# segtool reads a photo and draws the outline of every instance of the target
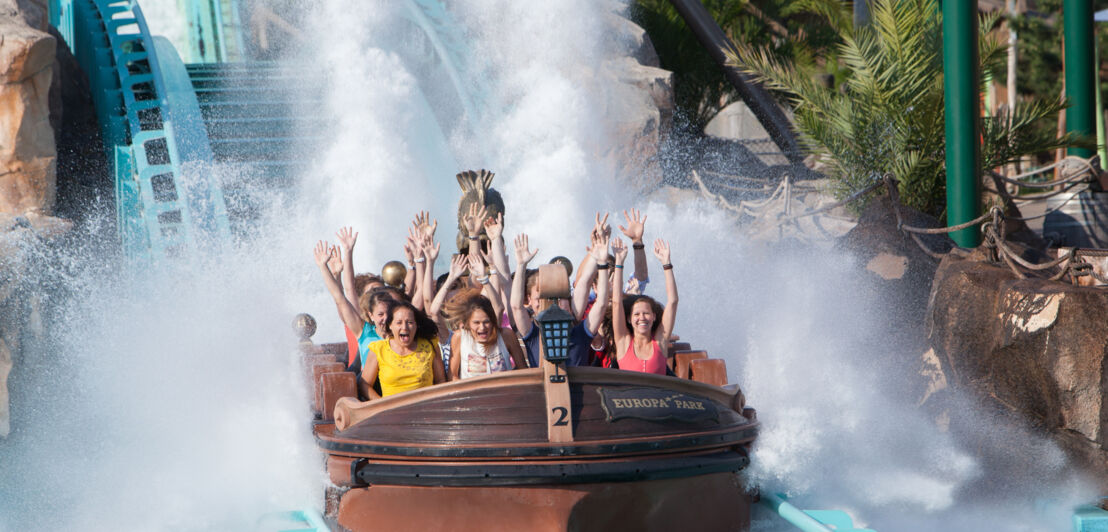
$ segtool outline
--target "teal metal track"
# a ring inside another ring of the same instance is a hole
[[[125,256],[142,261],[192,255],[249,234],[265,203],[294,185],[293,178],[306,170],[310,154],[325,142],[320,93],[322,73],[309,66],[290,67],[246,60],[240,0],[189,0],[179,3],[189,27],[189,41],[181,44],[190,61],[187,65],[169,40],[151,35],[137,0],[50,0],[51,21],[67,42],[88,77],[115,190],[117,226]],[[459,24],[453,21],[442,0],[405,0],[401,13],[425,36],[432,53],[405,56],[419,70],[434,70],[438,77],[422,81],[440,97],[456,98],[456,105],[447,105],[437,117],[442,132],[481,116],[484,104],[473,84],[481,65],[473,63]]]
[[[80,65],[88,75],[109,165],[114,176],[117,221],[123,250],[130,259],[147,260],[191,255],[203,244],[224,242],[230,235],[223,198],[218,185],[204,166],[211,158],[205,132],[196,112],[189,81],[171,44],[151,35],[137,2],[124,0],[53,0],[52,22],[63,31]],[[170,73],[163,70],[163,61],[173,68]],[[183,171],[186,163],[193,163],[188,174]]]

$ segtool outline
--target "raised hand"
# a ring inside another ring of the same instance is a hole
[[[603,234],[606,236],[611,234],[611,226],[607,222],[609,216],[608,212],[604,214],[602,219],[599,212],[596,215],[595,222],[592,235],[599,235]]]
[[[615,260],[616,264],[623,264],[628,252],[628,249],[621,238],[616,237],[611,240],[611,247]]]
[[[530,251],[529,246],[528,235],[524,234],[521,234],[516,237],[514,242],[515,246],[515,256],[517,263],[517,268],[525,268],[527,263],[534,259],[539,250]]]
[[[503,214],[499,213],[496,218],[490,217],[484,221],[484,227],[488,238],[492,241],[500,238],[503,231]]]
[[[342,227],[336,234],[339,244],[348,251],[353,249],[359,233],[353,231],[352,227]]]
[[[465,273],[468,262],[468,255],[456,254],[452,256],[448,273],[448,277],[454,279],[460,278]]]
[[[609,235],[602,233],[604,232],[598,233],[594,232],[591,236],[591,242],[592,244],[589,251],[596,263],[601,264],[607,263],[608,248],[609,242]]]
[[[420,244],[421,254],[426,258],[429,263],[434,263],[438,256],[441,248],[441,243],[434,243],[433,239],[426,236]]]
[[[429,213],[425,211],[419,211],[413,221],[413,225],[419,233],[419,234],[433,238],[437,228],[437,220],[432,220]]]
[[[473,237],[477,236],[483,222],[487,216],[487,208],[483,205],[479,205],[476,203],[471,203],[468,211],[463,218],[463,223],[469,237]]]
[[[641,242],[644,234],[644,227],[647,216],[643,215],[636,209],[631,208],[629,216],[627,209],[623,213],[627,226],[619,226],[620,231],[632,241],[632,243],[637,243]]]
[[[415,240],[410,234],[406,239],[404,246],[404,251],[407,262],[409,266],[413,264],[415,259],[418,247]]]
[[[476,253],[470,253],[468,256],[468,262],[469,268],[472,278],[486,277],[487,273],[484,261]]]
[[[337,277],[343,272],[343,264],[338,246],[329,246],[329,252],[330,258],[328,259],[327,266],[332,275]]]
[[[670,264],[670,247],[668,243],[661,239],[656,239],[654,246],[654,252],[655,256],[663,265]]]
[[[317,266],[321,267],[325,267],[330,259],[330,247],[326,241],[320,240],[317,243],[313,251]]]

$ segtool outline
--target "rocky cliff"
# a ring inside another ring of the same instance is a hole
[[[1108,290],[1040,279],[1020,279],[1007,269],[984,262],[947,255],[937,269],[927,313],[931,348],[924,356],[923,368],[931,383],[921,403],[942,407],[942,394],[947,387],[962,388],[990,406],[1009,411],[1050,435],[1078,461],[1102,479],[1108,478],[1108,407],[1104,400],[1108,377],[1108,326],[1104,326],[1104,316],[1108,314]],[[943,415],[958,416],[955,411]]]
[[[21,355],[25,339],[41,333],[41,322],[37,318],[41,295],[31,281],[29,257],[32,251],[70,230],[70,222],[52,217],[56,196],[56,148],[50,101],[58,41],[48,33],[46,3],[41,0],[0,0],[0,437],[6,436],[10,429],[8,378]]]

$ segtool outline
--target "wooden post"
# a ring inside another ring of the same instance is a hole
[[[564,364],[556,365],[548,361],[543,357],[541,363],[544,375],[543,380],[545,394],[548,423],[548,440],[553,443],[574,442],[573,431],[572,406],[568,380],[565,369]],[[556,373],[561,376],[560,382],[551,382]]]

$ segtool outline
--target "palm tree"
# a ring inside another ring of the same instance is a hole
[[[901,201],[918,210],[942,217],[945,201],[944,102],[940,8],[938,0],[871,0],[871,24],[854,28],[849,3],[836,0],[798,0],[798,7],[823,16],[839,35],[838,58],[845,73],[842,86],[830,87],[817,81],[815,72],[803,65],[787,64],[763,49],[741,44],[728,52],[730,64],[757,77],[770,89],[786,95],[794,107],[795,126],[804,147],[827,162],[830,174],[837,183],[836,193],[842,198],[867,186],[886,174],[898,179]],[[1017,104],[1013,109],[982,119],[982,168],[995,168],[1017,160],[1022,156],[1087,142],[1070,135],[1055,137],[1051,131],[1033,127],[1038,120],[1054,118],[1065,105],[1063,101],[1038,99]],[[982,71],[1001,71],[1007,46],[989,34],[998,17],[984,14],[980,22],[979,54]]]

